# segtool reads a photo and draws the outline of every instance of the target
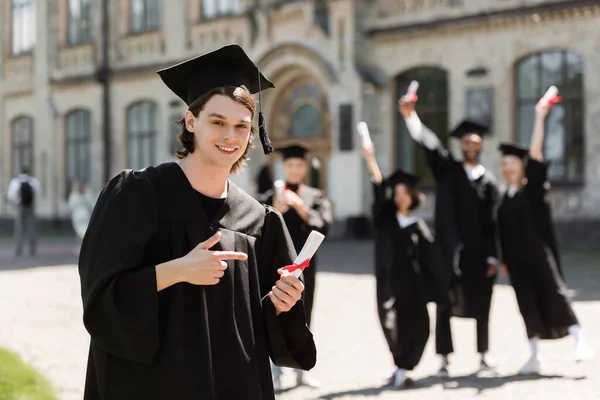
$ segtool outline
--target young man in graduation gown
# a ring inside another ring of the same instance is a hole
[[[363,149],[363,155],[372,178],[374,197],[372,212],[373,224],[376,230],[375,243],[375,270],[377,293],[378,312],[381,326],[396,366],[394,373],[390,379],[390,384],[397,388],[409,385],[412,381],[407,375],[407,371],[413,370],[420,361],[430,334],[430,322],[427,306],[427,302],[436,302],[440,308],[450,306],[448,275],[445,270],[441,250],[426,223],[421,219],[411,215],[411,211],[417,208],[423,199],[417,187],[420,181],[419,177],[399,170],[383,181],[375,156],[374,145]]]
[[[83,242],[79,262],[84,311],[83,320],[91,339],[84,400],[179,400],[274,399],[269,357],[278,365],[306,369],[312,368],[316,361],[315,344],[307,327],[301,297],[303,283],[279,269],[294,262],[296,252],[282,217],[275,209],[261,204],[230,181],[227,176],[242,170],[256,130],[252,124],[256,109],[252,95],[273,86],[238,45],[230,45],[158,72],[165,84],[189,105],[181,124],[179,160],[138,171],[124,170],[109,182],[100,195]],[[259,111],[260,138],[266,154],[272,149]]]
[[[531,351],[530,358],[519,371],[520,374],[532,374],[540,372],[540,361],[538,355],[538,340],[543,339],[550,340],[562,338],[570,334],[575,338],[575,360],[580,361],[593,358],[595,353],[584,337],[569,296],[567,287],[561,275],[556,258],[558,251],[555,238],[548,195],[549,189],[547,173],[548,165],[543,158],[544,121],[551,105],[542,101],[536,105],[536,115],[530,147],[526,148],[518,145],[503,143],[499,148],[502,154],[502,174],[508,186],[497,212],[498,228],[502,252],[502,258],[508,272],[526,328]]]
[[[331,203],[324,195],[321,190],[304,184],[303,182],[309,170],[309,164],[307,158],[309,150],[301,145],[292,145],[287,147],[276,149],[283,157],[283,170],[285,177],[285,188],[282,200],[278,197],[273,190],[266,192],[263,198],[264,203],[272,206],[282,214],[297,252],[300,251],[312,230],[327,234],[333,219]],[[317,268],[317,257],[312,257],[310,268],[305,269],[303,273],[305,286],[304,302],[308,326],[310,326],[315,290],[315,279]],[[316,387],[320,384],[298,369],[297,374],[297,383]]]
[[[428,164],[435,178],[436,184],[435,229],[436,237],[442,248],[445,263],[452,276],[453,308],[438,308],[436,330],[436,352],[442,356],[442,365],[439,372],[439,376],[448,376],[448,356],[453,350],[450,322],[451,315],[460,317],[476,319],[477,339],[477,351],[481,354],[480,369],[490,369],[485,357],[488,351],[489,331],[489,317],[492,293],[498,267],[495,226],[493,217],[498,196],[496,180],[492,173],[478,162],[482,147],[483,136],[488,128],[472,121],[465,120],[454,129],[451,136],[460,140],[463,157],[462,161],[455,160],[447,150],[443,148],[437,136],[421,123],[414,109],[414,102],[402,98],[400,102],[400,112],[403,116],[410,134],[423,150]]]

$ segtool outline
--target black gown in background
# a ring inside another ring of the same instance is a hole
[[[297,303],[290,311],[276,316],[276,310],[269,298],[261,301],[279,278],[277,269],[293,262],[296,254],[280,213],[261,204],[230,182],[226,200],[206,198],[194,190],[177,163],[168,163],[140,171],[125,171],[111,180],[100,195],[82,245],[79,262],[84,312],[84,324],[91,336],[84,400],[172,400],[274,399],[269,357],[279,366],[309,369],[316,363],[316,351],[312,335],[306,325],[302,301]],[[229,261],[224,276],[217,285],[206,286],[178,283],[157,293],[155,265],[184,256],[199,243],[207,239],[218,230],[222,233],[221,241],[211,249],[239,251],[249,254],[246,261]]]
[[[398,221],[393,201],[386,198],[384,185],[374,184],[373,224],[375,228],[375,270],[377,293],[378,312],[381,326],[396,366],[410,371],[419,363],[430,334],[430,321],[426,303],[433,301],[446,307],[450,304],[448,275],[444,267],[441,250],[424,221],[417,218],[416,222],[401,229]]]
[[[454,160],[447,150],[443,148],[435,135],[423,126],[423,135],[430,135],[423,142],[428,143],[429,147],[421,144],[427,161],[436,181],[435,228],[436,238],[442,249],[445,265],[452,277],[453,308],[449,309],[439,308],[436,329],[436,352],[445,355],[453,352],[450,324],[450,316],[477,319],[477,352],[486,353],[489,347],[489,317],[493,287],[497,276],[487,277],[488,257],[497,258],[497,243],[494,213],[498,198],[496,178],[487,169],[479,178],[472,181],[468,178],[462,162]]]
[[[304,221],[294,209],[290,208],[282,215],[295,247],[297,253],[299,253],[304,245],[311,231],[315,230],[325,235],[327,234],[333,219],[331,203],[323,194],[319,189],[305,185],[297,185],[287,184],[286,188],[295,192],[303,201],[309,209],[309,216],[308,221]],[[308,326],[310,327],[314,299],[316,275],[318,263],[317,254],[311,259],[310,266],[303,271],[305,287],[304,297],[304,306]],[[266,204],[272,206],[274,191],[270,189],[261,199]]]
[[[552,229],[551,211],[547,195],[547,164],[529,159],[526,166],[527,184],[512,197],[505,195],[498,210],[498,224],[503,260],[507,267],[529,338],[538,337],[542,339],[558,339],[568,335],[568,328],[578,322],[571,305],[567,288],[562,278],[554,254],[558,251],[551,248],[556,242],[548,242]]]

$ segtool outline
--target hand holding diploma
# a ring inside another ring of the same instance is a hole
[[[318,232],[312,231],[298,256],[292,265],[286,266],[278,270],[281,277],[268,295],[275,306],[277,313],[286,312],[292,308],[301,297],[304,287],[303,283],[298,279],[304,268],[309,266],[310,260],[314,255],[324,239],[325,236]]]
[[[544,95],[535,106],[536,112],[537,117],[544,119],[548,113],[550,108],[556,103],[562,100],[560,96],[558,96],[558,90],[556,86],[551,86]]]
[[[416,95],[419,85],[418,81],[414,80],[410,82],[410,84],[404,97],[407,101],[414,102],[418,101],[418,96]]]

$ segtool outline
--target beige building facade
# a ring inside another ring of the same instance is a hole
[[[9,180],[25,165],[41,180],[42,192],[36,207],[44,220],[68,220],[67,194],[73,181],[86,181],[96,192],[122,168],[140,168],[172,159],[176,146],[174,122],[184,114],[185,105],[162,84],[155,70],[233,42],[240,43],[277,87],[266,91],[262,103],[271,137],[277,146],[300,142],[311,148],[317,161],[308,181],[326,190],[334,205],[336,221],[334,235],[361,234],[372,196],[354,130],[358,120],[368,121],[384,174],[401,167],[428,174],[396,111],[397,100],[412,78],[421,82],[418,105],[423,121],[442,136],[465,115],[490,123],[492,133],[485,145],[483,163],[497,174],[499,165],[497,143],[508,139],[527,143],[534,100],[552,83],[558,86],[564,99],[549,118],[546,146],[552,167],[555,218],[570,231],[600,232],[600,29],[600,3],[587,0],[416,0],[251,2],[244,0],[5,0],[1,6],[0,75],[0,189],[5,193]],[[279,178],[281,174],[278,156],[263,157],[258,147],[252,152],[250,166],[233,180],[251,193],[256,173],[267,162]],[[0,216],[7,220],[15,211],[0,198]],[[431,193],[421,213],[430,218],[434,197]]]

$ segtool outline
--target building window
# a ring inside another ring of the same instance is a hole
[[[234,14],[240,12],[240,6],[238,0],[201,0],[202,12],[202,19],[210,19],[222,15]]]
[[[299,106],[292,116],[291,125],[291,134],[295,137],[312,137],[320,135],[322,129],[321,126],[321,115],[319,110],[311,104],[304,104]]]
[[[12,54],[19,54],[28,52],[32,50],[34,46],[36,38],[36,19],[35,0],[12,0]]]
[[[417,110],[419,117],[424,124],[437,134],[442,144],[447,147],[449,129],[448,122],[448,75],[446,70],[436,67],[418,67],[404,72],[396,78],[396,101],[393,106],[397,109],[398,100],[405,94],[411,80],[417,80],[419,84]],[[397,110],[396,115],[397,136],[396,145],[396,166],[419,175],[424,182],[432,182],[433,177],[427,165],[423,152],[417,149],[417,145],[411,137],[401,116]]]
[[[66,139],[65,143],[66,149],[66,170],[68,187],[70,188],[72,182],[80,182],[89,183],[91,176],[91,128],[91,113],[86,110],[75,110],[66,115]]]
[[[158,125],[157,110],[157,106],[154,102],[144,101],[133,104],[129,109],[127,117],[128,148],[129,152],[128,161],[128,167],[134,169],[141,169],[155,164],[157,148],[157,129]]]
[[[32,118],[28,117],[16,117],[11,123],[12,151],[12,176],[16,176],[18,174],[24,169],[28,169],[30,173],[33,173],[34,167],[33,139],[34,133],[34,123]]]
[[[93,40],[93,24],[92,13],[93,9],[92,4],[92,0],[68,0],[68,44],[73,45],[88,43]]]
[[[131,0],[130,18],[130,31],[133,33],[138,33],[156,30],[161,27],[161,13],[162,13],[160,0]]]
[[[529,144],[534,122],[534,107],[538,100],[542,97],[549,86],[554,85],[558,87],[562,102],[554,105],[547,116],[544,149],[545,159],[551,162],[549,170],[549,177],[555,181],[583,182],[584,168],[584,114],[583,87],[583,73],[584,63],[582,57],[577,54],[567,51],[548,51],[530,55],[516,63],[516,113],[517,141],[523,144]]]

